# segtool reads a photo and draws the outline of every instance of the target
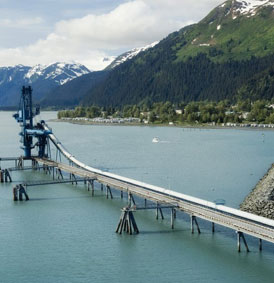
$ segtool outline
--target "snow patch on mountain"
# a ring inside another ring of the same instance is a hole
[[[24,78],[28,79],[32,79],[30,78],[35,75],[40,76],[43,74],[43,70],[47,67],[43,65],[38,64],[40,65],[37,65],[31,68],[30,69],[25,75]]]
[[[52,80],[56,82],[58,84],[62,85],[71,80],[77,77],[81,76],[90,72],[86,67],[80,64],[76,63],[69,63],[60,62],[56,63],[47,65],[37,65],[29,69],[29,71],[25,74],[24,79],[29,80],[30,84],[40,78],[43,78],[47,80]]]
[[[157,41],[153,43],[144,47],[136,48],[133,49],[129,51],[124,53],[116,58],[107,68],[108,69],[112,69],[125,62],[131,59],[139,54],[139,53],[147,50],[154,47],[155,46],[160,42],[158,41]]]
[[[235,19],[237,18],[237,15],[244,15],[251,16],[255,16],[258,10],[263,7],[272,6],[274,7],[274,2],[271,0],[234,0],[233,2],[234,6],[233,4],[232,18]]]

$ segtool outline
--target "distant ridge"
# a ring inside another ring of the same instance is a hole
[[[37,65],[32,67],[28,66],[19,65],[12,67],[0,67],[0,106],[10,106],[17,105],[19,101],[20,93],[22,85],[31,85],[34,90],[34,100],[38,101],[47,93],[54,88],[67,82],[90,72],[86,67],[80,64],[76,63],[64,63],[58,62],[53,64],[45,65]]]

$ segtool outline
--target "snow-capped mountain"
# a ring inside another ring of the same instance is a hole
[[[158,41],[144,47],[136,48],[133,49],[120,55],[114,60],[112,62],[110,65],[108,65],[106,69],[112,69],[125,62],[131,59],[139,54],[139,53],[147,50],[154,47],[155,46],[160,42]]]
[[[21,88],[24,85],[31,85],[34,90],[34,99],[39,100],[47,93],[51,91],[55,87],[60,86],[73,79],[89,73],[91,72],[84,66],[80,64],[76,63],[55,63],[47,65],[37,65],[32,67],[28,66],[19,65],[12,67],[0,67],[0,106],[4,106],[17,105],[19,97]]]
[[[46,80],[52,80],[56,82],[57,84],[62,85],[71,80],[77,77],[81,76],[90,72],[86,67],[80,64],[76,63],[53,63],[55,64],[45,65],[40,65],[40,64],[33,67],[25,74],[24,78],[30,82],[31,83],[36,81],[37,79],[42,78]]]
[[[256,15],[259,10],[264,7],[272,6],[274,9],[274,1],[272,0],[232,0],[232,5],[230,10],[227,14],[227,15],[231,14],[232,18],[232,19],[236,19],[239,15],[246,15],[247,17],[251,17]],[[226,2],[221,5],[218,7],[222,8],[226,6],[228,2]]]

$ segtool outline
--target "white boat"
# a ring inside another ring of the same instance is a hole
[[[160,141],[158,137],[154,137],[152,140],[153,143],[158,143]]]

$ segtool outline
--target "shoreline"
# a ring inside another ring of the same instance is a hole
[[[261,216],[271,219],[274,219],[274,163],[272,165],[264,176],[260,180],[253,189],[246,197],[240,205],[240,210],[255,214]]]
[[[176,124],[176,123],[171,125],[167,123],[157,124],[158,123],[154,124],[132,123],[105,123],[95,122],[80,120],[70,120],[56,119],[52,119],[48,121],[51,122],[60,122],[82,125],[86,125],[107,126],[130,126],[151,127],[167,127],[171,128],[173,127],[177,128],[196,129],[218,129],[222,130],[231,129],[239,130],[264,131],[274,131],[274,128],[260,127],[235,126],[208,125],[206,124]]]

